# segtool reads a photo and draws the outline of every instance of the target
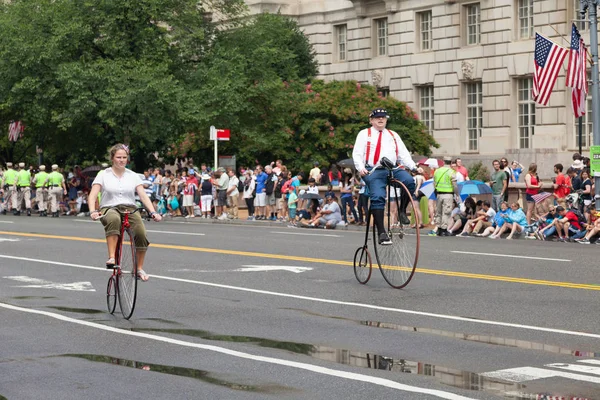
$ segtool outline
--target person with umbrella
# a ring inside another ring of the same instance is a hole
[[[371,210],[379,235],[379,242],[383,245],[388,245],[392,243],[384,227],[384,213],[386,202],[386,188],[388,172],[380,164],[380,160],[384,157],[395,161],[398,165],[402,165],[412,171],[416,170],[416,165],[399,135],[395,132],[386,129],[387,122],[389,115],[385,109],[379,108],[372,111],[369,116],[371,127],[361,130],[358,134],[353,149],[353,158],[356,169],[367,185],[371,200]],[[412,195],[415,188],[415,183],[411,175],[405,170],[398,167],[393,170],[393,177],[402,182]],[[399,218],[402,224],[409,225],[410,221],[405,212],[408,203],[407,194],[402,194],[400,206],[401,211]]]

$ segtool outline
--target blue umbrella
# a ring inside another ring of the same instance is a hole
[[[434,200],[438,199],[437,198],[435,194],[433,182],[433,179],[429,179],[422,184],[419,190],[424,195],[429,199]]]
[[[492,194],[492,191],[489,185],[481,181],[473,180],[469,180],[471,181],[466,181],[458,183],[458,188],[460,196],[463,200],[470,195]]]

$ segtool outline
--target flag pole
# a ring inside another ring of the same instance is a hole
[[[581,115],[578,119],[578,128],[579,144],[578,148],[579,152],[579,154],[582,154],[582,145],[583,127],[583,123]]]
[[[585,19],[586,12],[589,12],[590,30],[590,39],[592,59],[593,62],[592,67],[592,114],[593,142],[594,146],[600,145],[600,94],[599,87],[598,48],[598,35],[597,12],[598,0],[580,0],[580,11],[581,19]],[[594,172],[595,192],[595,207],[596,211],[600,211],[600,177]]]
[[[587,57],[586,58],[590,65],[594,65],[594,62],[591,55],[590,54],[588,49],[586,47],[586,53]],[[569,49],[571,43],[559,32],[555,29],[553,25],[549,25],[563,40],[569,44]]]

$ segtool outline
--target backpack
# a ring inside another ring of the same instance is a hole
[[[275,183],[273,180],[273,177],[275,177],[275,174],[271,173],[273,174],[269,174],[265,183],[265,192],[267,196],[269,196],[273,194]]]
[[[581,211],[575,208],[571,208],[573,209],[568,210],[577,216],[579,224],[583,227],[583,224],[587,224],[587,220],[583,214],[582,215]]]
[[[237,188],[240,193],[243,193],[244,191],[244,181],[243,181],[238,178],[238,183]]]

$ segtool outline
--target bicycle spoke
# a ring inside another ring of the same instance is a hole
[[[403,225],[399,218],[391,222],[391,214],[388,208],[386,227],[386,231],[392,243],[385,245],[379,245],[379,233],[374,229],[373,240],[374,238],[375,255],[381,272],[384,278],[389,285],[395,288],[403,288],[409,283],[413,276],[415,271],[418,259],[420,241],[419,230],[419,222],[415,216],[415,227],[414,231],[407,225]],[[397,216],[405,210],[400,210],[400,192],[408,193],[408,191],[402,183],[396,181],[399,186],[399,191],[396,202],[391,202],[390,207],[396,207]],[[416,206],[411,196],[409,204],[412,204],[413,214]]]
[[[132,316],[135,306],[137,291],[137,266],[136,252],[133,234],[129,228],[124,231],[123,244],[121,249],[120,272],[118,282],[119,305],[124,318],[128,319]]]

